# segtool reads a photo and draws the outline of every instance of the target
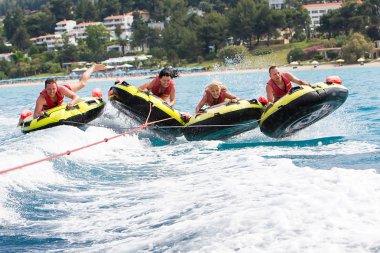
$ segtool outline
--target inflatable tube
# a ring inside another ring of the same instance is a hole
[[[91,97],[89,98],[81,98],[80,102],[70,108],[67,108],[67,104],[63,104],[46,111],[39,117],[34,120],[32,114],[20,122],[22,132],[27,133],[32,131],[44,129],[49,128],[60,125],[68,125],[79,126],[87,123],[93,120],[102,114],[105,106],[105,102],[100,98]]]
[[[148,122],[164,120],[155,124],[158,128],[151,128],[164,134],[171,134],[175,136],[181,135],[180,128],[174,128],[179,126],[182,127],[185,123],[185,117],[179,112],[168,105],[165,101],[154,95],[140,90],[138,87],[131,85],[124,81],[111,87],[108,95],[112,105],[125,114],[141,123],[145,123],[148,118]]]
[[[182,129],[183,133],[187,140],[211,140],[224,139],[258,127],[259,120],[264,108],[264,106],[255,99],[251,100],[240,100],[237,102],[226,102],[215,106],[209,107],[201,114],[193,115],[190,119],[185,128]]]
[[[348,94],[348,89],[342,85],[332,83],[328,84],[321,82],[320,83],[312,84],[311,87],[305,86],[294,87],[289,91],[290,92],[272,105],[268,106],[263,114],[262,114],[260,122],[260,130],[266,135],[273,138],[280,138],[289,136],[327,116],[339,107],[346,101]]]

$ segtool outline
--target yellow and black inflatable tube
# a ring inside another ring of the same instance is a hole
[[[348,96],[348,89],[342,85],[338,84],[328,84],[321,82],[310,85],[312,87],[306,86],[293,87],[288,94],[283,97],[275,103],[266,108],[265,112],[262,114],[260,122],[260,130],[266,135],[273,138],[281,138],[289,136],[305,128],[330,114],[344,103]]]
[[[183,127],[185,124],[185,117],[179,112],[171,107],[164,101],[155,95],[142,91],[137,87],[124,81],[121,83],[111,86],[108,94],[111,104],[128,116],[144,124],[148,118],[148,122],[164,120],[155,124],[158,128],[154,129],[155,130],[170,134],[177,136],[181,135],[180,128],[175,127]]]
[[[224,139],[255,128],[257,127],[261,115],[264,109],[263,105],[255,99],[250,100],[240,100],[237,102],[226,102],[205,109],[203,113],[192,116],[184,129],[182,129],[184,135],[187,140],[211,140]]]
[[[31,116],[30,116],[20,123],[22,132],[27,133],[32,131],[44,129],[49,128],[60,125],[68,125],[79,126],[87,123],[93,120],[102,114],[105,106],[105,102],[100,98],[91,97],[89,98],[81,98],[80,102],[70,108],[67,108],[67,104],[63,104],[46,111],[39,117],[35,119]]]

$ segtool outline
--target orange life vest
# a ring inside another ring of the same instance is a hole
[[[220,95],[218,99],[215,99],[212,95],[210,91],[206,89],[205,91],[207,98],[206,103],[210,106],[216,105],[224,102],[225,100],[225,96],[226,90],[224,89],[222,89]]]
[[[154,83],[151,91],[152,91],[153,94],[159,97],[163,100],[166,101],[170,96],[171,91],[173,88],[175,84],[173,80],[170,80],[170,83],[168,87],[166,87],[162,92],[161,87],[161,82],[159,77],[158,76],[154,79]]]
[[[47,105],[43,105],[43,110],[48,110],[57,106],[61,105],[63,102],[64,97],[59,90],[60,90],[60,87],[63,87],[59,85],[56,86],[58,87],[57,91],[56,96],[57,94],[57,102],[54,102],[47,94],[47,93],[46,89],[44,89],[39,93],[42,95],[43,95],[46,101]],[[70,90],[72,90],[71,89],[70,85],[66,84],[64,86]]]
[[[276,101],[280,99],[282,97],[287,94],[292,87],[292,85],[290,81],[285,75],[286,74],[282,73],[281,76],[283,83],[284,81],[285,86],[285,90],[283,90],[276,85],[272,79],[271,79],[266,83],[268,84],[272,87],[273,91],[274,101]]]

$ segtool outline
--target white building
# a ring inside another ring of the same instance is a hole
[[[376,40],[378,41],[374,41],[375,46],[373,54],[372,58],[373,57],[375,59],[380,59],[380,40]]]
[[[148,25],[149,28],[156,29],[161,31],[163,30],[165,26],[164,22],[149,22]]]
[[[87,38],[86,31],[87,27],[95,25],[99,25],[104,24],[101,22],[84,22],[76,25],[68,34],[69,37],[74,36],[76,42],[77,41],[81,39],[85,39]]]
[[[54,50],[55,48],[59,48],[63,46],[63,42],[62,35],[67,35],[70,44],[77,45],[78,40],[82,39],[86,39],[87,36],[85,32],[87,27],[93,25],[98,25],[103,23],[101,22],[88,22],[84,23],[76,24],[76,22],[71,20],[65,20],[63,21],[57,22],[55,29],[55,34],[49,34],[33,38],[30,39],[34,45],[46,45],[48,51]]]
[[[131,33],[131,28],[133,21],[133,15],[128,13],[126,14],[114,16],[109,16],[105,18],[104,19],[104,24],[107,30],[110,31],[111,37],[113,39],[117,39],[117,37],[115,33],[115,29],[119,26],[121,30],[120,38],[125,39],[130,38],[132,31]]]
[[[127,39],[131,37],[132,32],[133,14],[136,12],[130,12],[122,15],[110,16],[104,18],[104,24],[107,30],[110,31],[111,37],[113,39],[118,39],[115,33],[116,28],[119,26],[121,30],[121,34],[120,35],[121,39]],[[143,21],[147,22],[149,19],[149,13],[145,11],[137,11],[140,15]]]
[[[336,2],[334,3],[328,3],[310,4],[304,5],[304,7],[309,13],[311,20],[310,28],[312,32],[316,29],[315,28],[320,26],[320,20],[321,16],[322,16],[333,10],[341,8],[342,4],[342,2]]]
[[[4,53],[0,54],[0,60],[2,60],[11,61],[12,59],[12,57],[13,53]]]
[[[49,34],[45,35],[29,39],[32,41],[33,45],[46,45],[48,51],[54,50],[55,47],[62,47],[63,43],[62,42],[61,36],[56,34]]]
[[[74,28],[76,25],[76,21],[70,20],[63,20],[56,23],[55,31],[55,34],[57,34],[61,35],[65,33],[67,33],[74,29]]]
[[[138,11],[134,12],[131,12],[121,15],[105,17],[104,22],[85,22],[77,24],[72,20],[63,20],[56,23],[55,34],[50,34],[33,38],[31,40],[34,45],[46,45],[48,50],[53,50],[57,47],[63,47],[63,41],[62,36],[64,35],[68,37],[70,44],[77,45],[79,40],[87,38],[86,29],[90,26],[95,25],[99,25],[103,24],[110,33],[112,39],[117,39],[115,32],[117,26],[120,26],[121,30],[121,38],[128,41],[132,34],[133,14],[137,12],[140,16],[143,21],[147,22],[150,17],[148,12],[144,11]],[[122,51],[120,45],[110,46],[109,50],[113,50]],[[131,50],[130,45],[126,45],[125,50]],[[162,25],[163,28],[163,22]]]
[[[285,6],[285,0],[271,0],[267,1],[269,2],[269,7],[272,9],[279,10],[284,8]]]

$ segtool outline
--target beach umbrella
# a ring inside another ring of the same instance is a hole
[[[366,60],[364,58],[360,58],[356,61],[360,62],[364,62]]]
[[[319,63],[319,62],[315,60],[310,63],[314,65],[320,64]]]
[[[299,65],[299,63],[295,61],[293,61],[289,64],[292,65]]]
[[[337,59],[336,62],[341,63],[345,62],[344,61],[343,59]]]

